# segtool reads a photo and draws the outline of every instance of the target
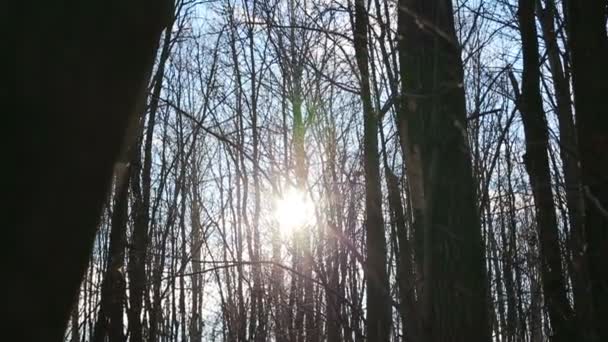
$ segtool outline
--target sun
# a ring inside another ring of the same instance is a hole
[[[274,217],[278,224],[283,235],[288,235],[301,228],[314,223],[315,220],[314,205],[310,197],[307,193],[296,188],[290,187],[283,192],[283,194],[275,199],[274,208]]]

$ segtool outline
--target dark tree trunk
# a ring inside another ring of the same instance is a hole
[[[142,302],[145,289],[146,277],[145,267],[147,258],[148,234],[150,215],[151,172],[152,160],[152,142],[164,72],[165,63],[169,56],[171,38],[172,21],[166,30],[158,68],[154,80],[154,88],[150,100],[148,119],[145,133],[140,142],[135,148],[132,163],[131,185],[134,198],[133,208],[134,214],[134,223],[131,246],[129,253],[128,273],[129,277],[129,329],[130,341],[139,342],[143,341],[141,319]],[[141,144],[143,144],[143,157],[141,156]]]
[[[388,196],[388,200],[391,222],[391,226],[395,227],[396,243],[397,247],[395,253],[397,253],[396,267],[397,271],[396,278],[399,291],[399,313],[401,320],[402,327],[401,327],[403,338],[407,341],[415,341],[419,340],[419,321],[415,307],[416,303],[416,298],[414,289],[415,285],[415,279],[412,262],[413,258],[412,251],[412,241],[409,240],[407,232],[408,225],[401,196],[402,192],[398,177],[391,170],[388,161],[386,144],[383,132],[380,130],[383,163],[385,171],[385,177]]]
[[[367,335],[367,340],[380,342],[389,341],[390,334],[391,308],[386,271],[386,241],[382,211],[382,200],[378,146],[378,114],[373,109],[372,104],[368,58],[368,44],[367,40],[368,18],[364,0],[355,0],[354,25],[353,29],[355,54],[359,72],[364,121],[364,150],[365,194],[367,245],[367,258],[365,267],[367,282]]]
[[[589,0],[585,1],[568,1],[567,20],[572,67],[574,98],[583,190],[585,201],[584,223],[586,236],[584,240],[587,248],[591,286],[594,308],[594,322],[600,342],[608,340],[608,280],[608,186],[608,113],[606,105],[606,97],[608,93],[608,40],[606,28],[606,4],[604,0]]]
[[[405,128],[411,145],[406,148],[420,154],[423,190],[411,187],[412,192],[419,190],[423,191],[422,222],[416,224],[418,228],[416,243],[416,257],[424,280],[421,311],[423,323],[421,339],[425,341],[489,341],[488,308],[486,296],[486,277],[481,229],[476,205],[466,122],[466,110],[463,86],[463,72],[459,46],[455,33],[451,1],[401,0],[399,4],[400,15],[399,28],[401,34],[400,51],[402,90],[402,117],[408,122]],[[422,194],[412,193],[412,198]]]
[[[529,318],[530,340],[532,342],[544,342],[542,330],[543,325],[542,322],[542,300],[541,285],[539,284],[537,268],[535,260],[531,261],[529,259],[529,271],[531,274],[529,287],[530,297],[530,311]],[[535,259],[537,252],[537,250],[533,248],[533,252],[530,252],[527,256]]]
[[[541,281],[545,299],[545,304],[550,317],[553,334],[552,341],[571,341],[576,339],[574,316],[567,297],[560,250],[557,223],[551,186],[551,178],[548,157],[548,128],[542,104],[542,96],[540,90],[540,67],[535,17],[535,5],[533,1],[519,0],[518,17],[522,40],[523,62],[522,85],[522,92],[518,100],[526,138],[526,153],[524,161],[529,177],[535,203],[536,213],[536,222],[539,240],[541,263]]]
[[[558,118],[560,143],[560,156],[562,160],[569,223],[571,233],[570,239],[571,261],[574,305],[576,312],[577,324],[584,340],[595,340],[593,320],[592,295],[591,297],[587,252],[585,245],[584,216],[584,203],[581,188],[580,169],[578,163],[578,147],[572,109],[570,85],[566,77],[560,54],[555,27],[555,16],[557,11],[553,0],[546,0],[544,9],[539,5],[539,20],[541,25],[554,87],[556,102],[556,113]]]
[[[149,71],[152,67],[160,33],[167,22],[170,0],[153,1],[96,1],[67,5],[40,1],[23,3],[19,12],[26,13],[31,21],[26,25],[9,25],[16,30],[16,68],[19,76],[16,83],[17,105],[11,113],[18,121],[16,129],[19,140],[19,154],[7,164],[15,167],[14,196],[8,191],[13,203],[9,216],[9,260],[14,260],[6,275],[9,282],[7,292],[11,294],[8,304],[10,335],[17,340],[40,341],[60,341],[92,248],[101,206],[108,192],[113,166],[125,137],[129,118],[136,115],[136,101],[145,87]]]
[[[332,193],[330,200],[330,218],[328,222],[329,229],[328,240],[329,245],[328,250],[327,265],[329,276],[328,285],[330,290],[326,292],[326,305],[327,321],[326,326],[328,342],[338,342],[342,341],[340,332],[341,328],[340,316],[341,310],[341,301],[339,281],[340,277],[340,248],[339,239],[342,234],[342,230],[344,219],[342,216],[342,197],[339,193],[339,181],[337,171],[337,154],[335,143],[329,143],[327,149],[328,164],[327,171],[329,174],[329,179],[327,189],[331,189]],[[330,126],[328,134],[330,141],[337,141],[336,130],[333,120],[330,120]]]
[[[125,257],[127,223],[128,217],[128,189],[129,185],[128,174],[128,168],[124,167],[117,172],[114,198],[107,266],[102,285],[102,291],[99,312],[92,341],[103,342],[107,336],[110,342],[120,342],[125,340],[123,329],[124,325],[123,320],[123,307],[126,295],[125,290],[125,280],[122,268],[124,267]]]

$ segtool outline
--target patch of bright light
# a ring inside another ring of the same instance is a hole
[[[276,198],[274,205],[274,217],[279,225],[281,232],[285,235],[291,234],[294,231],[300,229],[305,226],[313,224],[315,220],[314,205],[307,193],[296,188],[290,187],[283,192],[282,196]]]

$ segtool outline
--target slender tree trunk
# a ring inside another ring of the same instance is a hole
[[[546,5],[544,9],[538,4],[539,18],[542,29],[552,76],[557,105],[556,112],[558,117],[560,140],[560,155],[562,160],[569,222],[571,234],[570,238],[573,292],[577,323],[583,338],[588,341],[596,340],[593,322],[593,301],[590,289],[589,270],[587,251],[585,245],[584,204],[581,187],[577,152],[578,148],[573,117],[569,83],[565,76],[560,54],[555,27],[555,20],[556,8],[553,0],[545,0]]]
[[[289,45],[288,52],[285,57],[286,61],[286,72],[283,76],[290,80],[290,98],[292,106],[293,124],[293,155],[295,163],[295,169],[296,186],[299,191],[306,193],[308,172],[305,142],[306,128],[302,107],[303,103],[302,78],[303,68],[303,56],[299,55],[305,53],[304,41],[298,41],[299,35],[296,27],[298,18],[299,4],[294,1],[289,1],[289,20],[290,26],[288,39]],[[299,227],[299,231],[294,236],[297,258],[294,257],[294,262],[301,271],[304,277],[299,277],[297,285],[303,296],[297,299],[302,305],[296,306],[296,321],[298,329],[297,336],[303,336],[307,342],[315,342],[318,338],[318,328],[315,322],[314,297],[314,290],[312,278],[313,257],[311,247],[311,232],[305,227]],[[280,53],[286,53],[287,50]]]
[[[272,232],[272,259],[275,264],[272,265],[271,282],[271,292],[274,310],[274,321],[275,323],[274,330],[276,341],[280,342],[284,342],[288,340],[288,331],[289,323],[288,319],[290,308],[286,309],[283,303],[284,297],[284,289],[283,285],[284,279],[284,270],[277,265],[281,262],[282,247],[281,246],[281,236],[280,229],[277,229]],[[287,140],[287,135],[288,131],[287,124],[287,97],[286,80],[283,78],[281,89],[281,106],[283,130],[283,164],[287,168],[289,157],[289,150]]]
[[[190,342],[201,342],[202,335],[201,326],[201,319],[199,309],[202,299],[202,289],[201,263],[201,250],[203,238],[201,235],[203,230],[200,220],[200,198],[197,186],[198,184],[198,169],[196,153],[193,153],[191,172],[191,206],[190,211],[191,221],[192,237],[190,246],[192,267],[192,274],[191,278],[192,288],[191,315],[189,331]]]
[[[388,291],[388,281],[386,273],[386,241],[382,211],[382,196],[380,180],[380,171],[378,147],[378,114],[373,110],[370,85],[370,78],[368,62],[368,43],[367,39],[368,21],[367,12],[364,0],[356,0],[355,4],[354,27],[353,26],[355,54],[360,75],[361,97],[364,119],[364,165],[366,194],[365,194],[367,245],[367,259],[365,267],[367,279],[367,335],[367,340],[380,342],[388,341],[390,336],[391,306],[390,297]]]
[[[506,342],[507,338],[507,327],[505,307],[504,302],[505,302],[505,298],[502,273],[499,265],[498,244],[496,240],[496,234],[494,230],[494,225],[492,220],[489,206],[486,206],[487,216],[491,218],[487,220],[487,227],[490,251],[488,252],[494,271],[495,276],[496,298],[497,306],[496,311],[498,312],[497,323],[497,331],[501,332],[497,336],[498,341]]]
[[[515,282],[515,291],[517,303],[517,314],[518,316],[516,341],[521,342],[525,341],[527,332],[526,315],[524,312],[524,299],[522,275],[522,270],[523,266],[518,260],[518,255],[519,251],[523,246],[518,242],[517,235],[517,221],[515,197],[515,193],[513,185],[513,165],[512,161],[511,144],[507,143],[505,146],[505,157],[507,173],[506,175],[507,187],[507,203],[508,213],[507,218],[509,221],[509,243],[510,261],[514,270]]]
[[[412,261],[412,242],[408,239],[407,228],[407,222],[401,196],[401,189],[398,178],[390,169],[388,162],[386,144],[384,140],[384,134],[380,131],[382,147],[382,153],[385,172],[386,185],[388,193],[388,201],[391,215],[390,216],[396,229],[397,249],[397,281],[399,289],[399,312],[401,319],[403,338],[407,341],[417,341],[419,338],[419,322],[416,310],[415,285]]]
[[[574,316],[567,297],[560,250],[557,222],[556,218],[547,150],[548,146],[548,129],[544,111],[542,105],[542,96],[540,90],[540,68],[535,18],[535,5],[533,1],[519,0],[518,17],[522,40],[523,60],[522,93],[519,97],[518,103],[522,118],[526,140],[526,153],[524,161],[529,176],[536,208],[536,222],[540,245],[542,286],[553,332],[552,341],[572,341],[576,337]]]
[[[516,253],[516,248],[514,236],[510,234],[507,237],[507,228],[513,229],[509,223],[509,217],[504,209],[509,203],[500,203],[501,209],[500,213],[501,217],[501,230],[500,234],[503,245],[502,258],[503,276],[505,287],[507,307],[506,328],[506,341],[510,342],[514,341],[517,335],[518,328],[518,324],[516,306],[516,291],[513,280],[514,274],[514,269],[517,265],[513,266]]]
[[[243,226],[247,216],[243,206],[246,201],[247,185],[248,179],[245,167],[245,159],[241,149],[235,159],[236,187],[236,209],[235,218],[236,222],[235,227],[235,249],[237,266],[236,289],[237,302],[233,314],[233,324],[228,325],[228,329],[229,335],[232,335],[236,341],[246,341],[247,329],[246,313],[243,288],[243,284],[245,281],[243,269]],[[243,89],[243,84],[237,47],[237,42],[239,38],[237,35],[237,26],[234,20],[234,10],[232,7],[229,14],[230,32],[230,49],[234,71],[235,83],[236,111],[235,116],[238,146],[242,149],[244,145]]]
[[[182,341],[187,341],[186,326],[186,302],[185,293],[186,289],[185,282],[185,275],[184,275],[189,258],[186,249],[188,239],[186,236],[186,197],[187,189],[186,180],[182,179],[181,186],[182,188],[181,193],[182,195],[180,213],[180,226],[181,248],[181,262],[179,274],[179,283],[180,287],[179,300],[179,307],[180,319],[179,324],[180,328],[180,336]],[[182,169],[184,178],[186,173],[187,163],[186,158],[182,157]],[[177,264],[177,258],[173,258],[176,260],[174,264]],[[176,237],[174,241],[178,241]],[[173,282],[175,285],[175,280]]]
[[[129,282],[129,301],[130,305],[128,314],[129,322],[129,331],[130,341],[139,342],[143,341],[141,318],[142,302],[145,289],[146,275],[145,265],[147,259],[150,199],[151,185],[152,142],[160,94],[162,87],[165,63],[169,56],[173,18],[164,33],[164,39],[158,68],[155,76],[153,92],[150,101],[147,128],[140,142],[144,145],[143,152],[143,163],[141,153],[141,146],[135,146],[134,157],[132,161],[132,168],[131,181],[134,197],[133,209],[134,213],[134,224],[131,247],[129,251],[129,262],[128,266]]]
[[[332,119],[329,130],[329,140],[327,153],[328,163],[328,171],[330,175],[330,184],[326,187],[331,190],[330,201],[329,235],[328,233],[329,251],[327,261],[327,267],[329,270],[329,278],[328,285],[331,291],[327,291],[326,300],[327,325],[327,342],[341,342],[340,324],[341,302],[340,304],[339,287],[340,253],[339,248],[339,237],[342,236],[342,230],[343,222],[341,206],[341,197],[339,193],[338,178],[336,168],[336,147],[334,143],[336,141],[335,126]]]
[[[530,342],[544,342],[542,330],[542,297],[541,286],[540,284],[535,260],[529,261],[528,262],[530,266],[529,269],[531,275],[529,288],[530,292],[530,313],[529,317],[530,337]],[[528,253],[528,258],[532,257],[534,260],[537,253],[533,247],[533,252]]]
[[[100,308],[92,341],[104,342],[107,335],[110,342],[120,342],[125,340],[123,329],[124,328],[123,317],[123,305],[126,300],[124,271],[127,223],[128,217],[128,194],[129,182],[128,167],[118,171],[115,183],[114,203],[112,211],[112,217],[107,267],[102,285],[102,291],[100,303]]]
[[[254,341],[261,341],[265,340],[266,332],[266,314],[264,306],[264,293],[262,279],[262,271],[260,263],[260,213],[261,207],[259,167],[260,169],[259,144],[260,137],[258,119],[258,102],[259,82],[258,78],[261,78],[256,68],[254,32],[253,23],[248,28],[249,51],[250,55],[251,88],[250,105],[251,112],[253,161],[254,205],[252,231],[252,241],[250,257],[254,262],[252,266],[252,270],[253,286],[251,296],[251,313],[249,330],[250,338]],[[256,1],[253,2],[250,15],[253,17],[257,16]]]

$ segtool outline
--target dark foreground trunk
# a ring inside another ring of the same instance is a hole
[[[487,313],[486,286],[483,247],[480,223],[476,206],[466,122],[465,94],[463,88],[463,72],[459,46],[456,39],[451,2],[446,1],[401,0],[399,4],[400,55],[402,88],[401,118],[408,123],[402,126],[408,138],[409,149],[420,156],[422,187],[411,186],[411,198],[422,195],[421,215],[415,216],[417,230],[416,253],[418,267],[422,270],[424,283],[420,300],[421,306],[422,328],[419,334],[422,341],[490,341]]]
[[[574,100],[582,177],[583,193],[585,200],[584,226],[589,265],[589,277],[591,281],[591,290],[594,306],[594,322],[600,342],[608,340],[608,270],[608,114],[606,103],[606,94],[608,94],[608,40],[606,28],[606,4],[604,0],[588,0],[584,1],[569,1],[567,20],[569,32],[569,43],[571,51]]]
[[[92,1],[67,4],[40,1],[23,3],[20,13],[27,13],[27,22],[9,26],[16,31],[17,106],[5,115],[17,118],[16,132],[18,139],[11,159],[6,163],[14,174],[14,184],[8,195],[13,200],[7,226],[10,264],[6,276],[8,284],[8,335],[23,341],[60,341],[92,248],[100,209],[108,190],[113,166],[123,143],[130,117],[136,113],[135,108],[153,63],[158,40],[170,12],[170,0],[151,1]]]

